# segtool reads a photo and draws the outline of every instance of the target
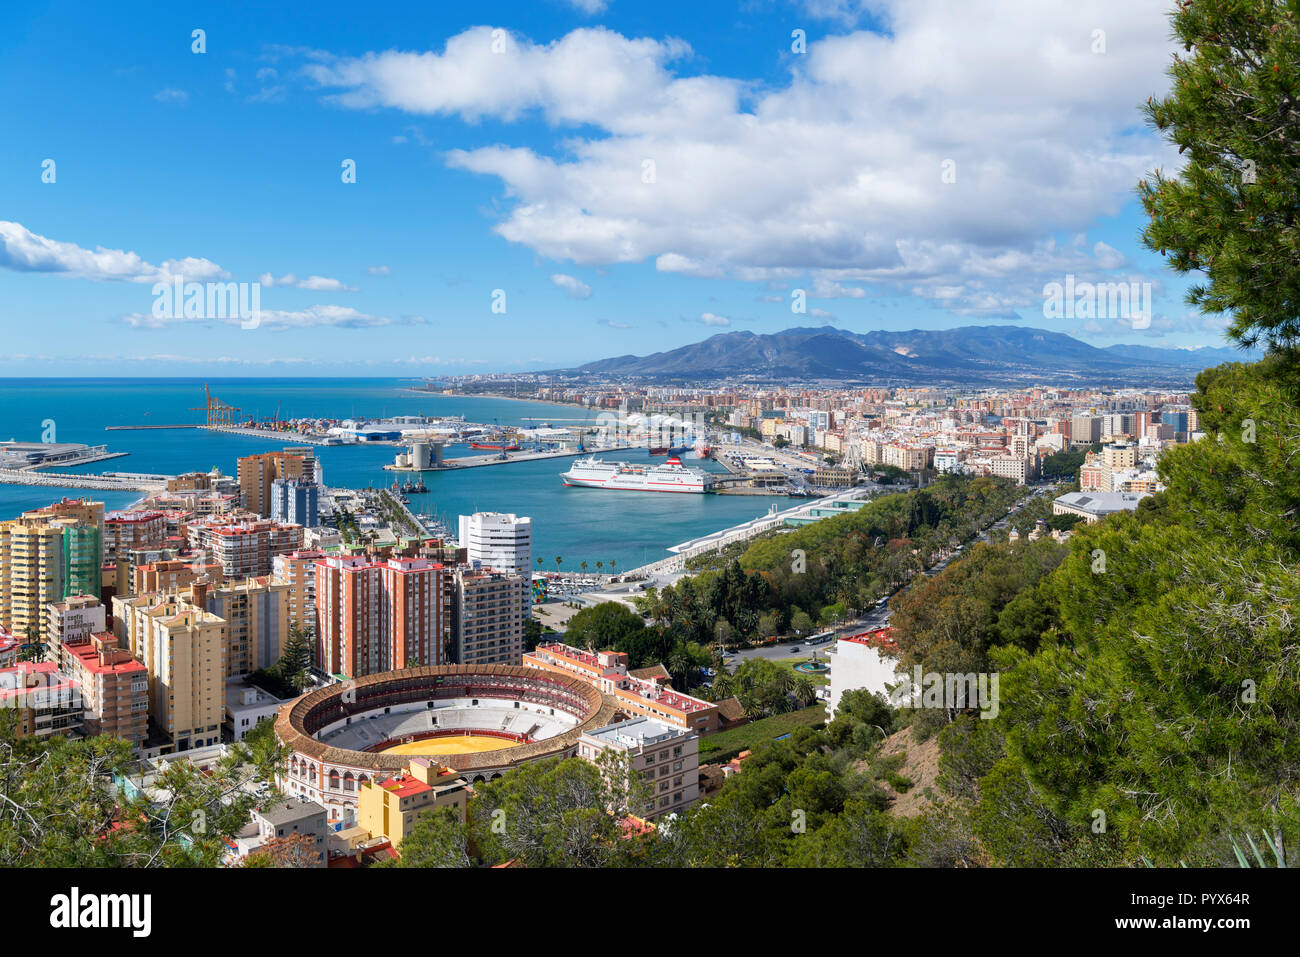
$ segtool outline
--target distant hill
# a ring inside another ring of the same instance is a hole
[[[794,328],[767,335],[744,331],[722,333],[697,343],[646,356],[627,355],[592,362],[567,371],[587,375],[636,376],[665,379],[689,379],[743,377],[772,380],[896,381],[910,383],[994,383],[1074,380],[1091,383],[1134,384],[1187,383],[1203,368],[1234,360],[1248,361],[1256,356],[1228,348],[1176,349],[1121,345],[1098,348],[1062,333],[1013,325],[959,327],[945,330],[878,331],[857,333],[830,327]]]

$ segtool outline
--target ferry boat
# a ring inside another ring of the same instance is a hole
[[[561,476],[566,486],[588,487],[621,490],[685,493],[701,494],[710,490],[713,480],[709,473],[684,466],[677,457],[672,457],[663,465],[644,466],[620,462],[610,462],[593,457],[576,460],[568,471]]]
[[[665,456],[679,456],[689,451],[689,447],[656,446],[648,448],[649,455],[656,457]]]

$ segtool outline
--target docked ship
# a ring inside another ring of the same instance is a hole
[[[562,474],[564,485],[571,486],[640,491],[688,493],[703,493],[709,491],[713,480],[710,474],[701,470],[684,466],[678,458],[672,457],[663,465],[642,466],[623,462],[609,462],[593,457],[576,460],[568,472]]]

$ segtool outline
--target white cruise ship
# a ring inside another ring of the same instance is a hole
[[[624,462],[609,462],[593,457],[576,460],[568,472],[562,474],[564,485],[623,490],[686,493],[705,493],[712,485],[712,475],[701,470],[684,466],[677,457],[671,457],[664,465],[637,465]]]

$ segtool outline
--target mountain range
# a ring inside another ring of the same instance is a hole
[[[1005,325],[928,330],[853,332],[831,327],[793,328],[768,335],[744,331],[722,333],[696,343],[645,356],[626,355],[595,361],[564,372],[585,376],[643,377],[654,379],[692,379],[747,378],[767,381],[814,380],[914,384],[964,383],[989,384],[1040,382],[1102,384],[1188,384],[1201,369],[1231,361],[1249,361],[1259,356],[1232,348],[1171,349],[1137,345],[1113,345],[1101,349],[1059,332]]]

